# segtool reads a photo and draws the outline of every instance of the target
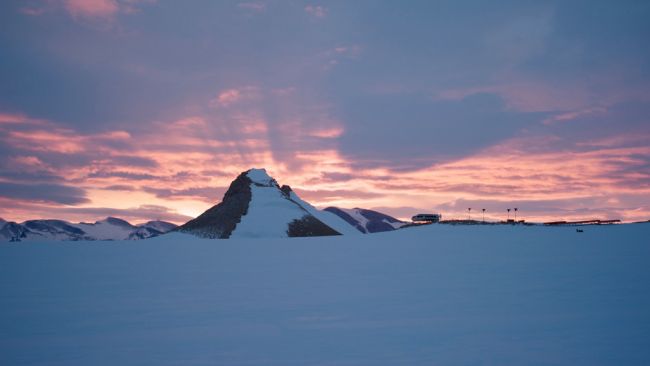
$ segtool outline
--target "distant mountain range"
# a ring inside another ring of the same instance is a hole
[[[135,240],[148,238],[161,235],[174,229],[178,225],[163,221],[152,221],[139,225],[133,225],[126,221],[118,218],[110,217],[93,223],[72,223],[61,220],[30,220],[22,223],[10,222],[0,219],[0,240],[12,241],[37,240],[74,241],[83,240]]]
[[[122,219],[111,217],[92,223],[81,223],[75,224],[60,220],[32,220],[21,223],[9,222],[0,219],[0,240],[14,241],[31,240],[130,240],[144,239],[175,231],[212,239],[224,239],[234,237],[261,238],[280,237],[295,237],[341,235],[356,235],[395,230],[407,224],[392,217],[379,212],[360,208],[348,209],[329,207],[324,210],[319,210],[299,197],[288,185],[281,186],[263,169],[251,169],[240,174],[230,185],[221,202],[206,211],[196,218],[180,226],[165,221],[152,221],[139,225],[133,225]]]

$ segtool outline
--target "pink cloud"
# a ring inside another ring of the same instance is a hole
[[[549,125],[556,124],[556,123],[569,121],[581,117],[593,115],[602,114],[607,112],[607,108],[598,107],[589,108],[560,114],[551,117],[544,120],[542,124]]]
[[[23,115],[18,114],[14,114],[0,113],[0,123],[22,123],[27,121],[28,119]]]
[[[169,126],[192,129],[193,128],[201,128],[206,126],[206,122],[204,118],[196,116],[192,116],[194,117],[189,117],[180,119],[169,124]]]
[[[326,16],[328,11],[325,7],[318,5],[307,5],[304,9],[307,13],[317,18],[323,18]]]
[[[5,142],[18,148],[30,151],[49,151],[70,154],[83,151],[83,147],[79,138],[75,136],[71,136],[55,132],[43,131],[13,131],[8,134],[8,138]]]
[[[33,156],[21,156],[10,159],[19,165],[34,166],[41,167],[44,165],[42,161],[37,157]]]
[[[334,127],[330,128],[318,129],[309,133],[310,136],[322,138],[335,138],[339,137],[344,133],[344,129],[341,127]]]
[[[240,127],[240,132],[244,134],[250,134],[265,133],[268,131],[268,127],[267,123],[263,120],[250,119],[242,123]]]
[[[645,166],[650,159],[647,136],[627,135],[613,136],[603,141],[587,141],[573,149],[556,150],[553,137],[512,139],[493,146],[472,156],[410,172],[397,172],[382,168],[360,169],[340,154],[334,140],[344,132],[337,121],[321,117],[313,124],[303,124],[299,117],[279,126],[270,127],[262,114],[246,106],[246,111],[226,111],[225,117],[193,116],[165,122],[154,122],[145,132],[116,130],[90,134],[83,134],[53,122],[41,121],[19,114],[0,114],[0,143],[11,150],[4,168],[22,172],[47,172],[61,177],[66,183],[86,189],[89,200],[85,207],[120,207],[125,205],[156,204],[186,215],[195,215],[215,204],[213,196],[205,193],[223,190],[238,173],[253,166],[265,166],[278,181],[289,184],[318,207],[333,205],[343,207],[383,207],[389,215],[393,207],[401,216],[405,207],[442,210],[446,217],[464,217],[467,206],[464,202],[490,202],[495,209],[519,202],[529,202],[526,219],[541,221],[554,218],[559,213],[543,210],[546,202],[553,202],[566,218],[603,214],[610,206],[612,215],[628,220],[650,218],[649,201],[643,197],[650,197],[650,175]],[[289,153],[278,156],[268,135],[271,128],[280,134]],[[11,218],[15,211],[0,207],[0,216]],[[601,202],[595,210],[578,209],[591,202]],[[63,164],[49,159],[53,156],[66,160],[67,155],[72,162]],[[324,139],[324,145],[313,145],[314,137]],[[221,94],[229,95],[228,91],[246,88],[224,90]],[[222,101],[240,100],[226,97]],[[532,204],[539,208],[533,213]]]
[[[112,21],[118,13],[129,14],[139,13],[141,4],[152,4],[157,2],[157,0],[71,0],[62,0],[62,6],[74,19],[99,20]]]
[[[259,88],[252,86],[246,86],[244,87],[227,89],[222,91],[218,93],[217,97],[210,101],[210,106],[215,107],[220,107],[218,106],[226,107],[237,103],[243,100],[252,99],[258,96],[259,92]]]
[[[650,134],[628,133],[625,133],[614,136],[611,136],[604,138],[597,139],[579,142],[576,143],[576,146],[582,147],[599,148],[611,148],[620,146],[624,146],[630,144],[639,146],[646,145],[650,142]]]
[[[74,17],[103,18],[109,18],[115,15],[119,10],[119,5],[117,1],[113,0],[64,0],[64,8]]]
[[[217,103],[223,105],[229,105],[236,102],[241,99],[241,94],[239,90],[235,89],[231,89],[224,91],[219,94],[216,99]]]

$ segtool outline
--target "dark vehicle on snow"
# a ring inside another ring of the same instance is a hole
[[[418,223],[430,223],[439,222],[442,218],[441,214],[418,214],[412,217],[412,221]]]

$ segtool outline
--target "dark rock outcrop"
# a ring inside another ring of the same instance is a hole
[[[341,234],[325,224],[311,215],[306,215],[301,219],[292,221],[289,225],[287,232],[289,237],[298,237],[321,236],[328,236],[341,235]]]
[[[175,229],[176,231],[189,233],[206,238],[221,239],[229,238],[236,225],[241,221],[241,217],[247,213],[248,208],[251,198],[251,191],[250,187],[251,181],[247,176],[247,172],[243,172],[232,182],[229,188],[224,195],[222,202],[212,207],[196,218]]]

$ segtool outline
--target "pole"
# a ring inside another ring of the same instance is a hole
[[[518,208],[514,208],[515,214],[515,221],[517,221],[517,214]]]

